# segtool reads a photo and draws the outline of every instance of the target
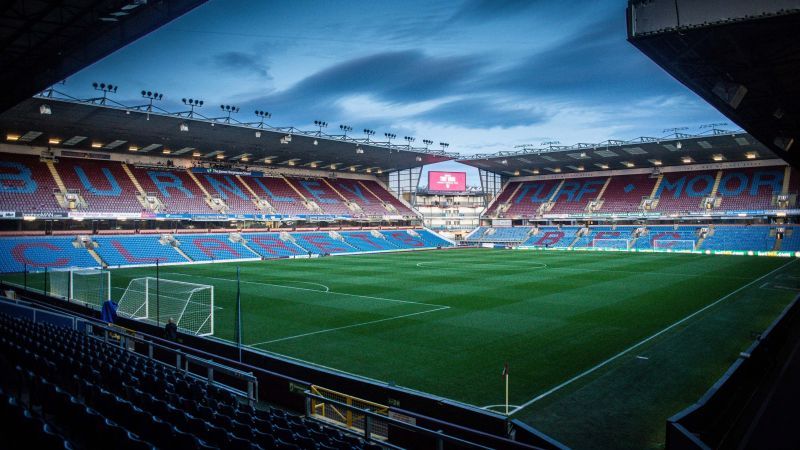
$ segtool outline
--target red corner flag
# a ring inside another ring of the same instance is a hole
[[[508,363],[506,362],[505,361],[502,373],[502,377],[508,377],[509,373],[508,367]]]

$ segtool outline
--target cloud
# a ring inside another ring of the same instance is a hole
[[[509,128],[519,126],[527,126],[541,123],[545,121],[546,117],[542,112],[524,108],[510,108],[502,107],[484,98],[466,98],[445,103],[429,110],[417,116],[416,119],[433,121],[438,123],[459,126],[469,128]]]
[[[216,54],[211,57],[212,64],[219,70],[230,71],[232,70],[247,74],[256,75],[262,78],[273,79],[269,72],[269,68],[262,60],[259,56],[249,53],[234,51],[229,51]]]
[[[520,62],[487,78],[484,88],[500,90],[525,95],[567,99],[574,101],[602,102],[609,101],[619,102],[655,92],[663,94],[674,94],[686,91],[678,82],[672,79],[625,40],[625,17],[616,13],[585,24],[580,32],[572,35],[549,48],[528,56]]]
[[[517,15],[522,11],[536,7],[547,5],[548,0],[467,0],[462,5],[460,9],[453,14],[453,20],[485,21],[491,19],[510,16]]]
[[[463,86],[475,78],[485,65],[484,58],[475,55],[457,56],[432,56],[417,50],[382,52],[348,60],[323,69],[299,81],[289,88],[253,99],[250,103],[274,111],[286,120],[296,120],[301,112],[305,121],[312,114],[330,121],[340,115],[342,102],[351,97],[365,95],[385,104],[387,108],[397,105],[405,105],[437,99],[462,90]],[[285,118],[284,112],[295,115]]]

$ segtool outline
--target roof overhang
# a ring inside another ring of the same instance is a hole
[[[796,38],[800,25],[800,11],[797,0],[732,0],[721,2],[710,2],[663,0],[631,0],[628,9],[628,40],[670,74],[795,167],[800,164],[800,48],[800,39]]]

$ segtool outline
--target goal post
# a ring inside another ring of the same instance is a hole
[[[593,248],[610,249],[617,249],[626,250],[630,248],[630,239],[612,239],[602,238],[600,239],[593,239],[591,243]]]
[[[657,250],[676,251],[694,251],[696,248],[696,241],[692,240],[653,240],[652,243],[653,249]]]
[[[82,302],[88,306],[100,308],[105,301],[111,299],[111,272],[104,269],[71,269],[51,270],[47,272],[48,294],[61,297],[67,300]]]
[[[118,303],[117,313],[125,317],[140,320],[144,320],[160,324],[165,323],[170,319],[174,319],[179,330],[185,333],[203,336],[214,335],[214,286],[151,277],[143,277],[130,280]]]

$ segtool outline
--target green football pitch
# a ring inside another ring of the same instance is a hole
[[[573,447],[656,448],[663,446],[665,419],[698,399],[762,330],[766,328],[800,290],[800,265],[793,259],[685,254],[464,249],[257,262],[161,267],[160,278],[215,285],[215,336],[232,340],[235,323],[236,267],[240,267],[244,343],[254,348],[501,412],[505,394],[501,374],[504,363],[509,362],[512,415]],[[155,275],[155,268],[113,270],[112,279],[115,291],[121,293],[131,278]]]

